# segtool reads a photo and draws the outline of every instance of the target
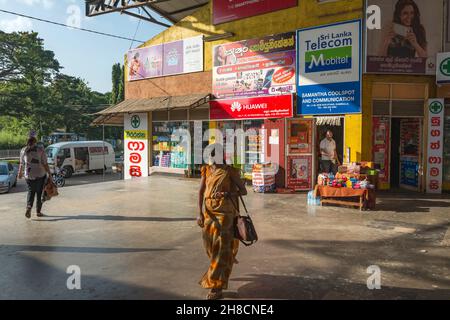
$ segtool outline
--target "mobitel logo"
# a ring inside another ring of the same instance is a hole
[[[323,50],[306,52],[305,57],[305,72],[308,73],[331,71],[343,70],[352,68],[352,46],[346,46],[348,47],[343,47]]]

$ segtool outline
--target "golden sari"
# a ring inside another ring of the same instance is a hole
[[[237,199],[224,198],[217,200],[212,197],[218,192],[237,192],[237,187],[232,184],[231,175],[235,175],[240,176],[237,170],[230,167],[216,168],[213,172],[210,166],[204,166],[202,169],[202,175],[206,180],[206,186],[204,198],[205,202],[203,237],[204,244],[207,254],[210,259],[210,265],[208,270],[204,275],[200,282],[201,287],[208,289],[227,289],[228,282],[239,246],[239,241],[234,238],[234,219],[238,212],[231,201],[238,205]]]

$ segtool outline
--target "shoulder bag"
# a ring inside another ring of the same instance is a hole
[[[234,202],[230,197],[230,200],[237,211],[238,215],[234,221],[234,237],[242,242],[246,246],[250,246],[258,241],[258,236],[252,220],[249,214],[244,201],[241,195],[238,195],[242,203],[244,208],[247,215],[245,216],[240,215],[238,206]]]

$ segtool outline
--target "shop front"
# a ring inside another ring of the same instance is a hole
[[[210,102],[210,129],[218,129],[223,140],[219,141],[216,136],[213,142],[224,143],[226,150],[227,160],[243,170],[244,177],[250,181],[253,177],[255,165],[270,165],[274,171],[274,181],[269,183],[279,188],[284,188],[286,184],[285,134],[286,118],[293,118],[293,94],[288,95],[262,96],[251,98],[241,98],[214,100]]]
[[[424,176],[425,165],[424,160],[426,152],[426,132],[427,128],[425,122],[427,101],[429,96],[429,85],[425,83],[374,83],[372,87],[372,158],[380,172],[379,176],[380,188],[385,189],[397,188],[415,191],[422,191],[425,185]]]

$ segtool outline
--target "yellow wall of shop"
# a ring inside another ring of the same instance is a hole
[[[299,0],[297,7],[282,10],[222,24],[216,26],[212,25],[212,8],[211,3],[200,9],[192,15],[185,18],[176,24],[146,42],[142,47],[156,45],[167,42],[180,40],[201,35],[209,36],[229,32],[235,33],[234,37],[223,40],[211,42],[205,42],[205,71],[212,70],[212,50],[213,46],[220,44],[259,37],[283,32],[294,31],[300,28],[315,26],[342,21],[362,18],[363,14],[363,0],[344,0],[327,3],[320,3],[316,0]]]
[[[345,139],[344,154],[346,155],[347,148],[350,148],[350,162],[358,162],[368,159],[362,156],[362,138],[361,140],[362,133],[362,114],[357,115],[345,115]]]

